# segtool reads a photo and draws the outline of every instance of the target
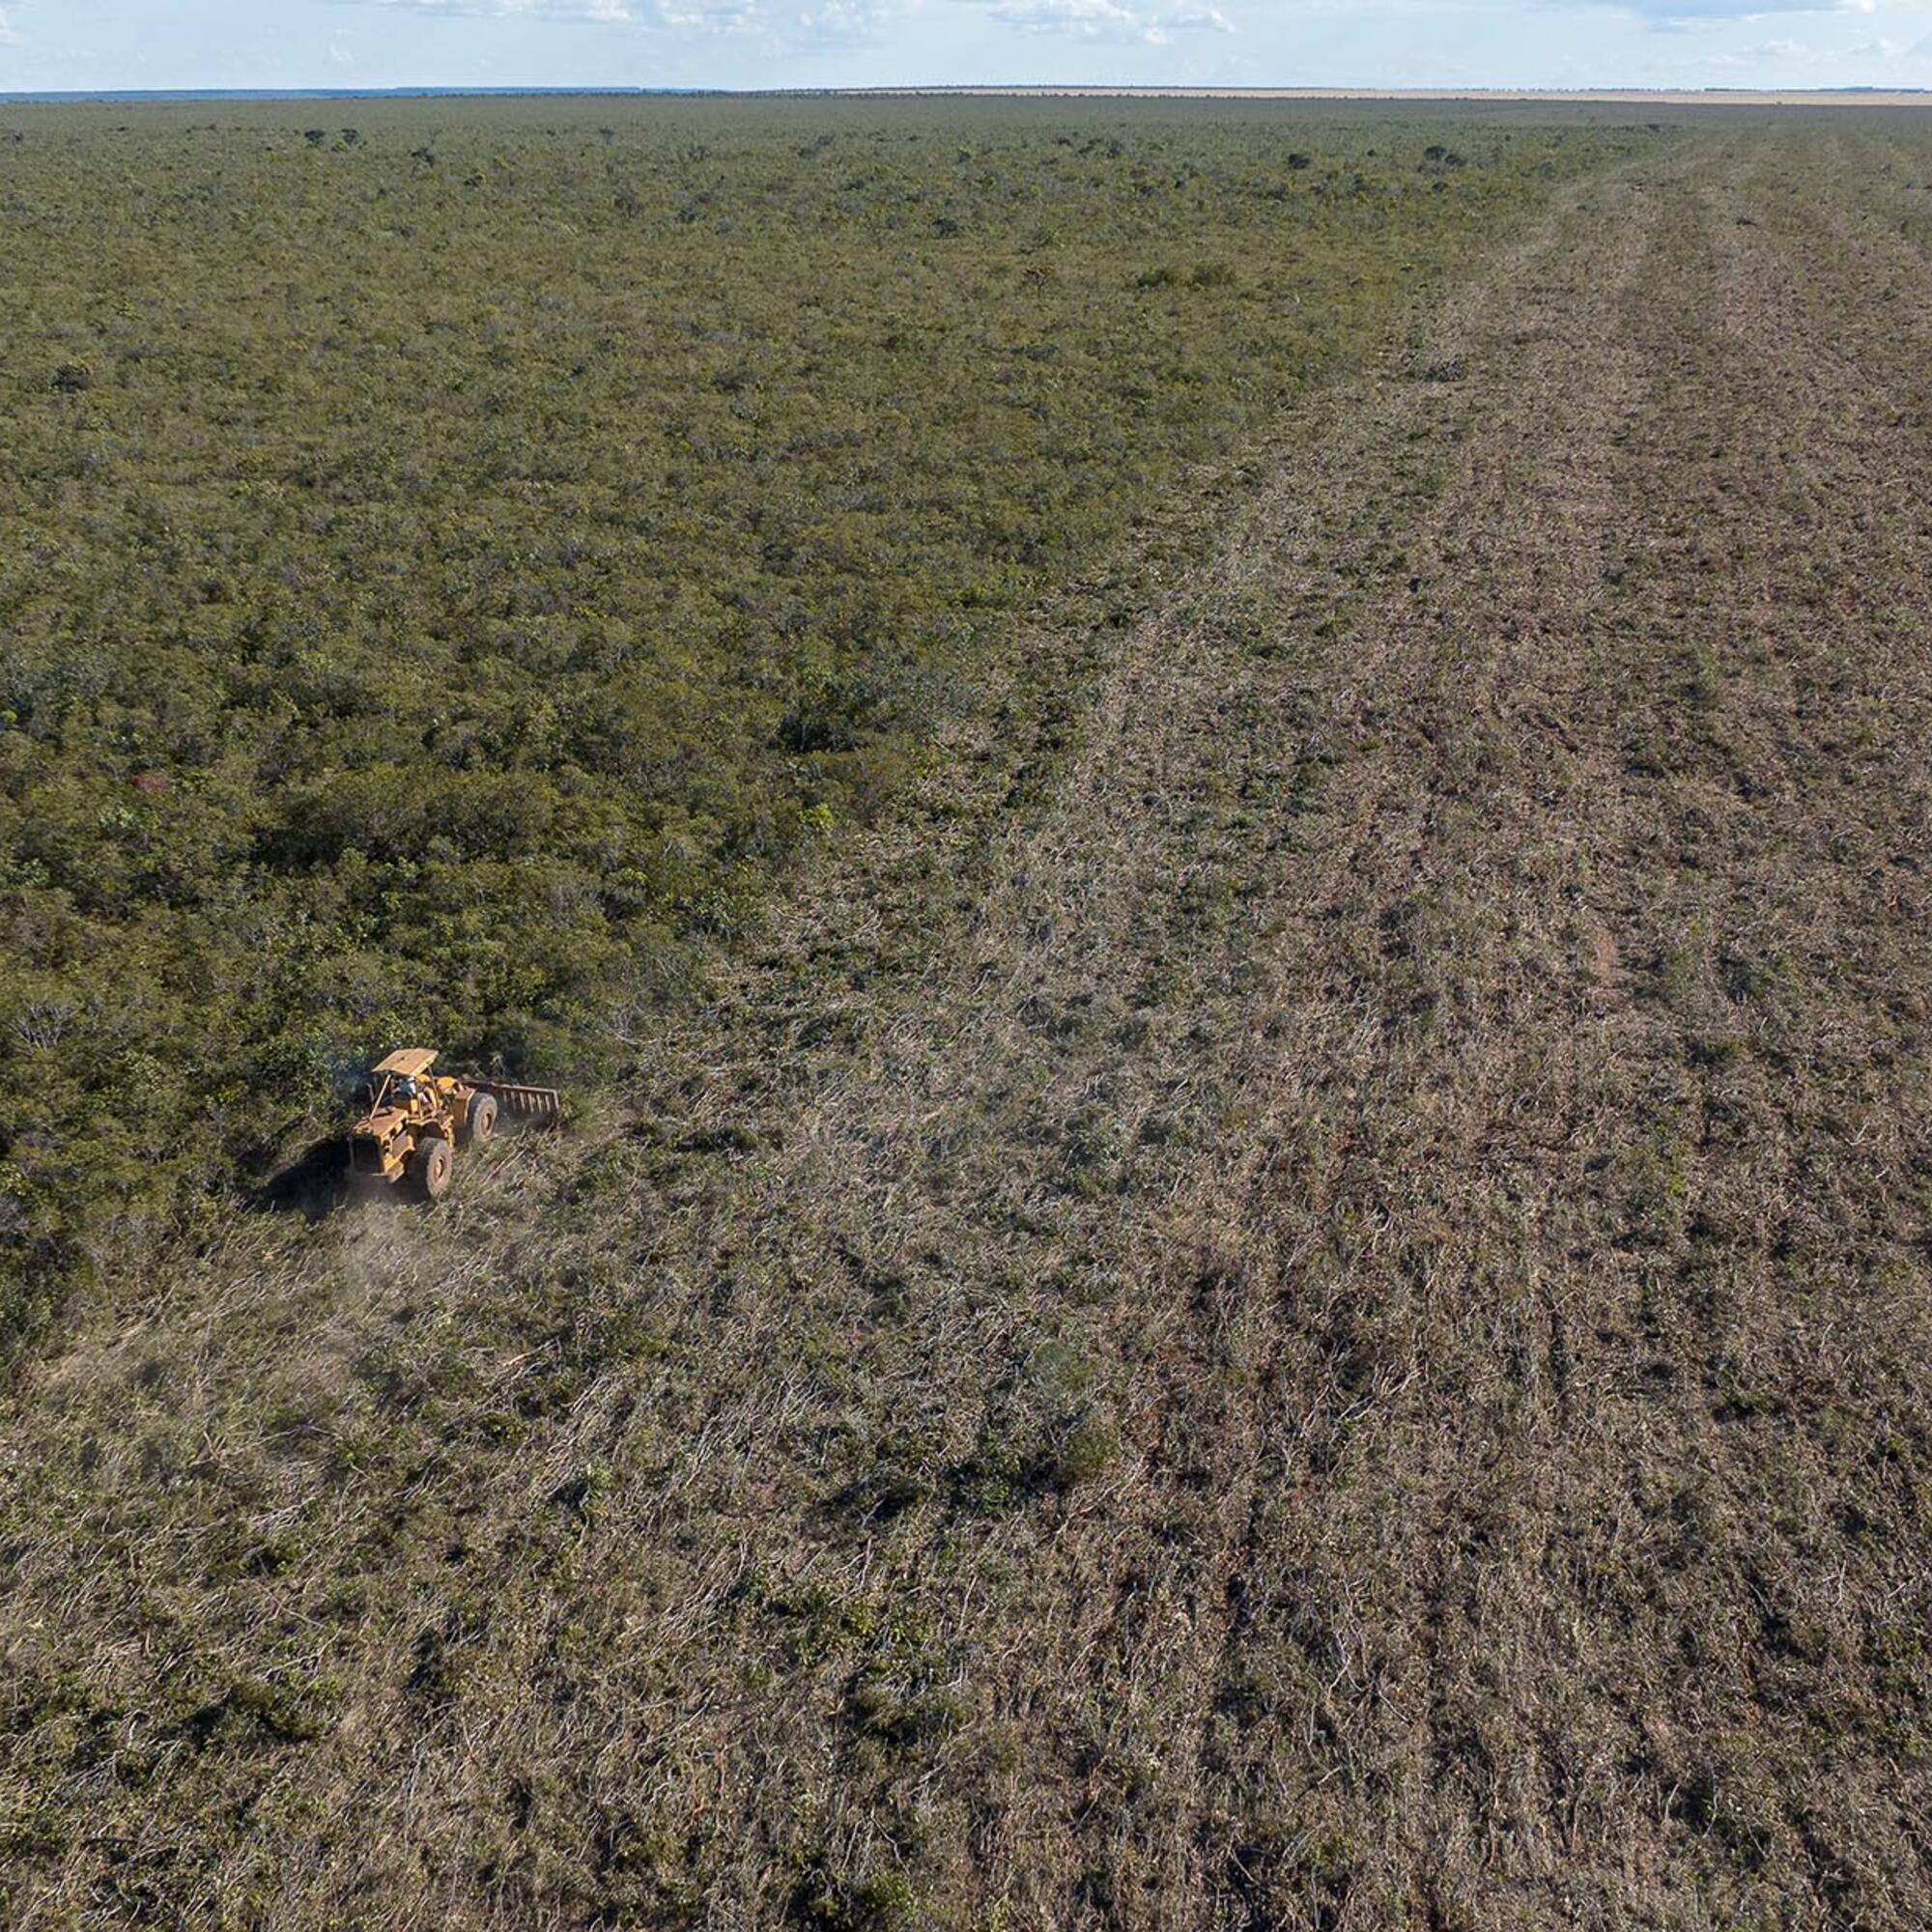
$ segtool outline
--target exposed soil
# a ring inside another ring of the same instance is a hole
[[[645,1045],[627,1115],[558,1148],[516,1139],[444,1210],[249,1229],[45,1370],[8,1429],[15,1878],[15,1922],[1118,1927],[1920,1926],[1931,1920],[1932,1074],[1928,1074],[1932,681],[1926,261],[1876,133],[1777,138],[1712,133],[1581,194],[1356,381],[1286,428],[1257,495],[1178,523],[1172,594],[1133,625],[1041,628],[902,822],[845,843],[691,1026]],[[170,1716],[171,1686],[229,1682]]]

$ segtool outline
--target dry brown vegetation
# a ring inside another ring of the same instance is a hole
[[[20,1925],[1237,1927],[1918,1927],[1932,1919],[1932,1388],[1929,996],[1932,140],[1903,123],[1695,130],[1564,197],[1361,376],[1329,386],[1165,525],[1171,591],[1121,631],[1095,582],[1022,636],[906,811],[834,847],[756,942],[721,953],[703,1010],[641,1044],[622,1097],[563,1144],[513,1140],[440,1211],[242,1220],[220,1243],[116,1300],[14,1391],[6,1443],[5,1903]]]

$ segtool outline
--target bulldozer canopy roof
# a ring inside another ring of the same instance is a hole
[[[394,1051],[377,1065],[374,1070],[377,1074],[394,1074],[405,1077],[415,1077],[425,1073],[438,1058],[435,1050],[420,1048],[405,1048]]]

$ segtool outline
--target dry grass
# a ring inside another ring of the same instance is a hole
[[[839,849],[683,1030],[639,1051],[621,1112],[562,1143],[515,1140],[441,1211],[247,1223],[116,1310],[18,1393],[7,1438],[7,1895],[14,1922],[434,1926],[1917,1927],[1932,1917],[1928,1618],[1928,611],[1926,256],[1911,225],[1924,145],[1861,132],[1707,135],[1573,200],[1358,383],[1287,427],[1246,506],[1229,477],[1170,523],[1172,594],[1119,629],[1103,583],[1027,638],[910,814]]]

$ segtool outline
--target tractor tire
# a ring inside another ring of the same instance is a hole
[[[453,1167],[453,1153],[449,1141],[440,1136],[431,1136],[419,1142],[410,1164],[410,1176],[421,1199],[432,1202],[439,1200],[447,1191]]]
[[[469,1102],[467,1124],[467,1138],[469,1143],[480,1146],[489,1142],[493,1136],[498,1111],[498,1103],[493,1094],[478,1093]]]

